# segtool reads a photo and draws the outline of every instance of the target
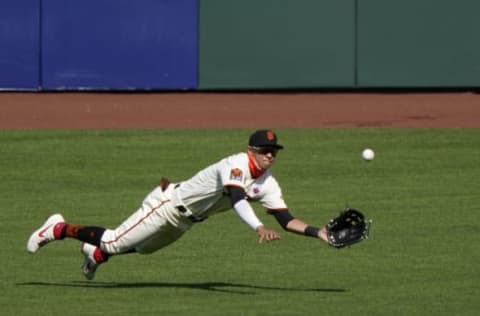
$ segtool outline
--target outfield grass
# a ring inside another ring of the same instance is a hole
[[[480,129],[291,129],[278,131],[281,143],[286,145],[274,169],[292,213],[312,224],[324,224],[347,204],[363,210],[374,221],[369,241],[341,250],[332,249],[311,238],[284,234],[282,241],[259,246],[254,235],[233,213],[224,213],[197,226],[174,245],[150,256],[131,255],[115,257],[98,271],[96,281],[86,283],[79,269],[82,261],[78,242],[71,240],[50,244],[35,255],[27,254],[25,247],[28,236],[51,212],[62,212],[69,222],[115,226],[133,211],[162,175],[178,180],[188,177],[200,168],[224,156],[244,149],[250,130],[77,131],[0,131],[0,190],[2,257],[0,306],[2,315],[369,315],[477,315],[480,310]],[[360,160],[360,150],[368,146],[376,150],[377,158],[369,163]],[[273,219],[257,207],[259,217],[272,227],[277,227]]]

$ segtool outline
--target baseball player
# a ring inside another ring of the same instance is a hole
[[[107,229],[102,227],[71,224],[66,222],[62,215],[58,214],[51,215],[42,226],[31,235],[27,244],[27,250],[33,254],[41,247],[52,241],[67,238],[72,238],[82,241],[81,251],[84,256],[82,271],[87,279],[92,280],[98,267],[114,255],[130,253],[150,254],[176,241],[195,224],[201,222],[214,215],[232,209],[257,234],[259,243],[278,240],[282,237],[275,231],[268,228],[259,220],[250,204],[251,201],[259,201],[268,213],[273,215],[281,226],[286,231],[316,238],[328,243],[326,228],[319,228],[308,225],[301,220],[292,216],[283,198],[281,189],[270,170],[276,159],[277,153],[284,147],[278,143],[276,134],[270,130],[257,130],[250,136],[247,151],[229,156],[203,169],[189,179],[178,183],[171,183],[163,177],[160,185],[147,195],[139,209],[135,212],[115,229]]]

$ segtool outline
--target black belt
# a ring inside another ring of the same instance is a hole
[[[200,217],[192,214],[187,216],[187,217],[192,223],[200,222],[204,221],[207,217]],[[186,214],[191,213],[182,205],[180,205],[176,207],[180,213]],[[180,183],[178,183],[173,187],[176,189],[180,187]]]
[[[187,217],[190,221],[194,223],[199,222],[205,221],[206,217],[202,217],[196,216],[192,214],[192,215],[187,216]],[[184,206],[180,205],[175,207],[178,209],[179,213],[180,212],[184,214],[188,213],[187,209]]]

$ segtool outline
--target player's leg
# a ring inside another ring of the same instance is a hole
[[[152,248],[152,241],[157,239],[157,248],[166,246],[176,240],[185,231],[174,227],[169,221],[165,215],[173,209],[169,199],[168,200],[160,189],[155,189],[144,200],[141,207],[121,224],[116,228],[112,230],[106,229],[101,236],[100,240],[93,240],[82,245],[81,251],[85,258],[82,270],[87,279],[93,279],[95,272],[99,265],[107,261],[109,256],[114,255],[136,252],[148,253],[153,251],[143,251],[147,245]],[[91,226],[90,233],[95,236],[95,230]],[[158,239],[161,239],[162,246],[158,246]],[[77,233],[77,240],[80,236]],[[174,233],[171,231],[179,231]]]
[[[123,222],[116,229],[108,229],[104,231],[99,242],[93,244],[98,246],[108,254],[120,254],[130,251],[156,234],[167,221],[160,210],[172,208],[170,200],[164,196],[162,191],[158,188],[151,192],[144,200],[140,208]]]
[[[61,214],[54,214],[49,217],[40,228],[37,229],[30,237],[27,244],[27,250],[32,253],[35,253],[39,249],[54,240],[60,240],[67,237],[72,238],[95,245],[100,245],[101,237],[106,229],[102,227],[71,224],[67,223]]]
[[[173,225],[166,220],[161,226],[159,231],[148,239],[135,247],[135,251],[141,254],[150,254],[163,248],[171,244],[180,238],[184,234],[186,230],[180,228]]]
[[[31,234],[28,240],[27,245],[27,250],[31,253],[35,253],[40,248],[44,246],[48,243],[56,239],[60,238],[60,234],[65,224],[65,220],[61,214],[53,214],[36,230]]]
[[[93,279],[96,270],[99,265],[107,261],[109,256],[99,248],[101,237],[106,229],[102,227],[77,225],[66,223],[62,215],[58,214],[54,214],[47,219],[42,226],[35,231],[30,237],[27,244],[27,250],[32,253],[35,253],[40,248],[44,246],[48,243],[54,240],[60,240],[66,238],[74,238],[83,241],[81,249],[85,259],[82,269],[85,276],[89,279]]]
[[[184,234],[185,230],[177,227],[168,222],[168,220],[164,219],[158,223],[159,231],[133,248],[124,252],[118,254],[136,253],[145,254],[149,254],[167,246],[179,239]],[[97,246],[86,243],[82,243],[81,252],[84,256],[84,261],[82,265],[82,272],[87,279],[90,280],[94,279],[97,268],[108,260],[109,256]]]
[[[96,226],[89,226],[67,223],[61,214],[53,214],[37,230],[32,233],[27,243],[27,250],[32,253],[36,252],[42,247],[52,241],[67,238],[73,238],[92,245],[100,246],[102,237],[106,230],[105,228]],[[144,239],[149,238],[149,231],[142,229],[141,224],[142,220],[148,217],[148,213],[152,212],[152,208],[161,206],[163,202],[159,201],[157,197],[158,193],[158,189],[154,189],[147,197],[143,203],[141,208],[134,213],[123,223],[119,227],[113,231],[114,238],[118,238],[117,242],[122,245],[118,248],[109,246],[110,254],[121,253],[129,250]],[[120,238],[124,234],[126,235],[135,228],[134,234]]]
[[[27,245],[28,251],[32,253],[51,241],[67,238],[73,238],[83,242],[81,251],[85,258],[82,270],[87,278],[92,279],[98,266],[108,260],[111,255],[134,252],[138,248],[144,253],[152,252],[177,240],[191,225],[186,219],[178,216],[178,212],[174,212],[174,209],[169,199],[159,187],[146,196],[141,207],[119,226],[112,230],[96,226],[86,226],[66,223],[63,217],[59,214],[51,215],[44,224],[31,235]],[[176,225],[170,224],[169,220]],[[167,232],[162,234],[162,230]]]

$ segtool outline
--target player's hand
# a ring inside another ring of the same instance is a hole
[[[324,241],[328,243],[328,232],[326,228],[327,227],[323,227],[320,231],[319,234],[319,238]]]
[[[257,234],[259,238],[258,241],[259,243],[268,242],[281,239],[281,236],[276,232],[272,230],[268,229],[263,226],[261,226],[256,229]]]

